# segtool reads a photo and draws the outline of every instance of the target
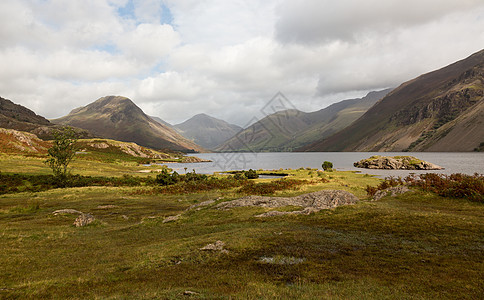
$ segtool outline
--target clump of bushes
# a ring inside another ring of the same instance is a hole
[[[309,182],[306,180],[287,179],[283,179],[275,180],[276,181],[256,183],[249,181],[237,191],[244,194],[255,195],[265,195],[272,194],[277,191],[289,189],[297,189],[301,185],[306,184]]]
[[[484,202],[484,175],[477,174],[471,175],[462,174],[458,173],[449,175],[429,173],[418,176],[408,176],[405,180],[410,186],[414,186],[426,191],[430,191],[442,196],[448,197],[463,198],[478,202]]]
[[[484,202],[484,175],[477,174],[471,175],[462,174],[458,173],[449,175],[432,173],[425,174],[409,176],[403,179],[391,177],[387,178],[375,187],[367,186],[366,190],[368,195],[372,196],[379,190],[383,190],[390,187],[401,185],[407,185],[413,187],[419,188],[425,191],[429,191],[445,197],[463,198],[478,202]]]
[[[36,175],[14,174],[8,174],[0,173],[0,194],[23,192],[38,192],[56,188],[76,187],[95,186],[112,186],[116,187],[121,186],[137,186],[150,184],[154,184],[154,180],[150,177],[145,177],[145,178],[126,175],[119,177],[98,177],[75,175],[69,175],[61,179],[53,175]]]
[[[239,171],[235,172],[235,178],[240,180],[249,179],[255,179],[259,178],[259,177],[258,173],[254,170],[252,169],[247,170],[249,171]]]

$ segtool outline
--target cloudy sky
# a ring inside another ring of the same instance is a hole
[[[64,116],[74,108],[88,104],[105,95],[120,95],[129,97],[148,114],[160,117],[173,125],[200,113],[205,113],[242,126],[251,120],[263,117],[261,110],[277,92],[283,93],[292,106],[304,111],[316,111],[342,99],[364,96],[368,91],[395,86],[421,74],[444,66],[484,48],[484,0],[180,0],[0,0],[0,96],[21,104],[48,118]]]

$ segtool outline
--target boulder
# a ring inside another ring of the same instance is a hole
[[[75,220],[73,225],[74,225],[77,227],[82,227],[88,225],[94,221],[96,219],[91,214],[85,213],[81,213]]]

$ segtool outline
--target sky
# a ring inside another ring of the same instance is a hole
[[[156,116],[172,124],[180,123],[196,114],[203,113],[242,126],[261,118],[267,113],[264,109],[276,95],[284,95],[284,107],[314,112],[340,100],[365,96],[369,91],[395,87],[406,81],[464,58],[484,48],[484,0],[180,0],[0,0],[0,96],[22,105],[47,118],[57,118],[68,114],[72,109],[86,105],[106,95],[127,96],[149,115]]]

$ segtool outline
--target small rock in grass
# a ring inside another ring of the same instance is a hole
[[[187,290],[183,292],[183,295],[186,296],[190,296],[199,295],[199,293]]]
[[[74,209],[60,209],[62,210],[57,210],[52,213],[52,214],[56,215],[61,214],[82,214],[82,212]]]
[[[91,214],[85,213],[81,213],[75,220],[73,225],[77,226],[75,227],[80,227],[85,226],[93,222],[96,219]]]
[[[208,244],[200,249],[200,250],[205,251],[219,251],[223,253],[228,253],[228,250],[224,249],[225,243],[222,241],[218,240],[214,243]]]
[[[178,220],[181,216],[181,214],[177,214],[179,215],[170,216],[166,217],[162,222],[163,223],[172,222]]]

